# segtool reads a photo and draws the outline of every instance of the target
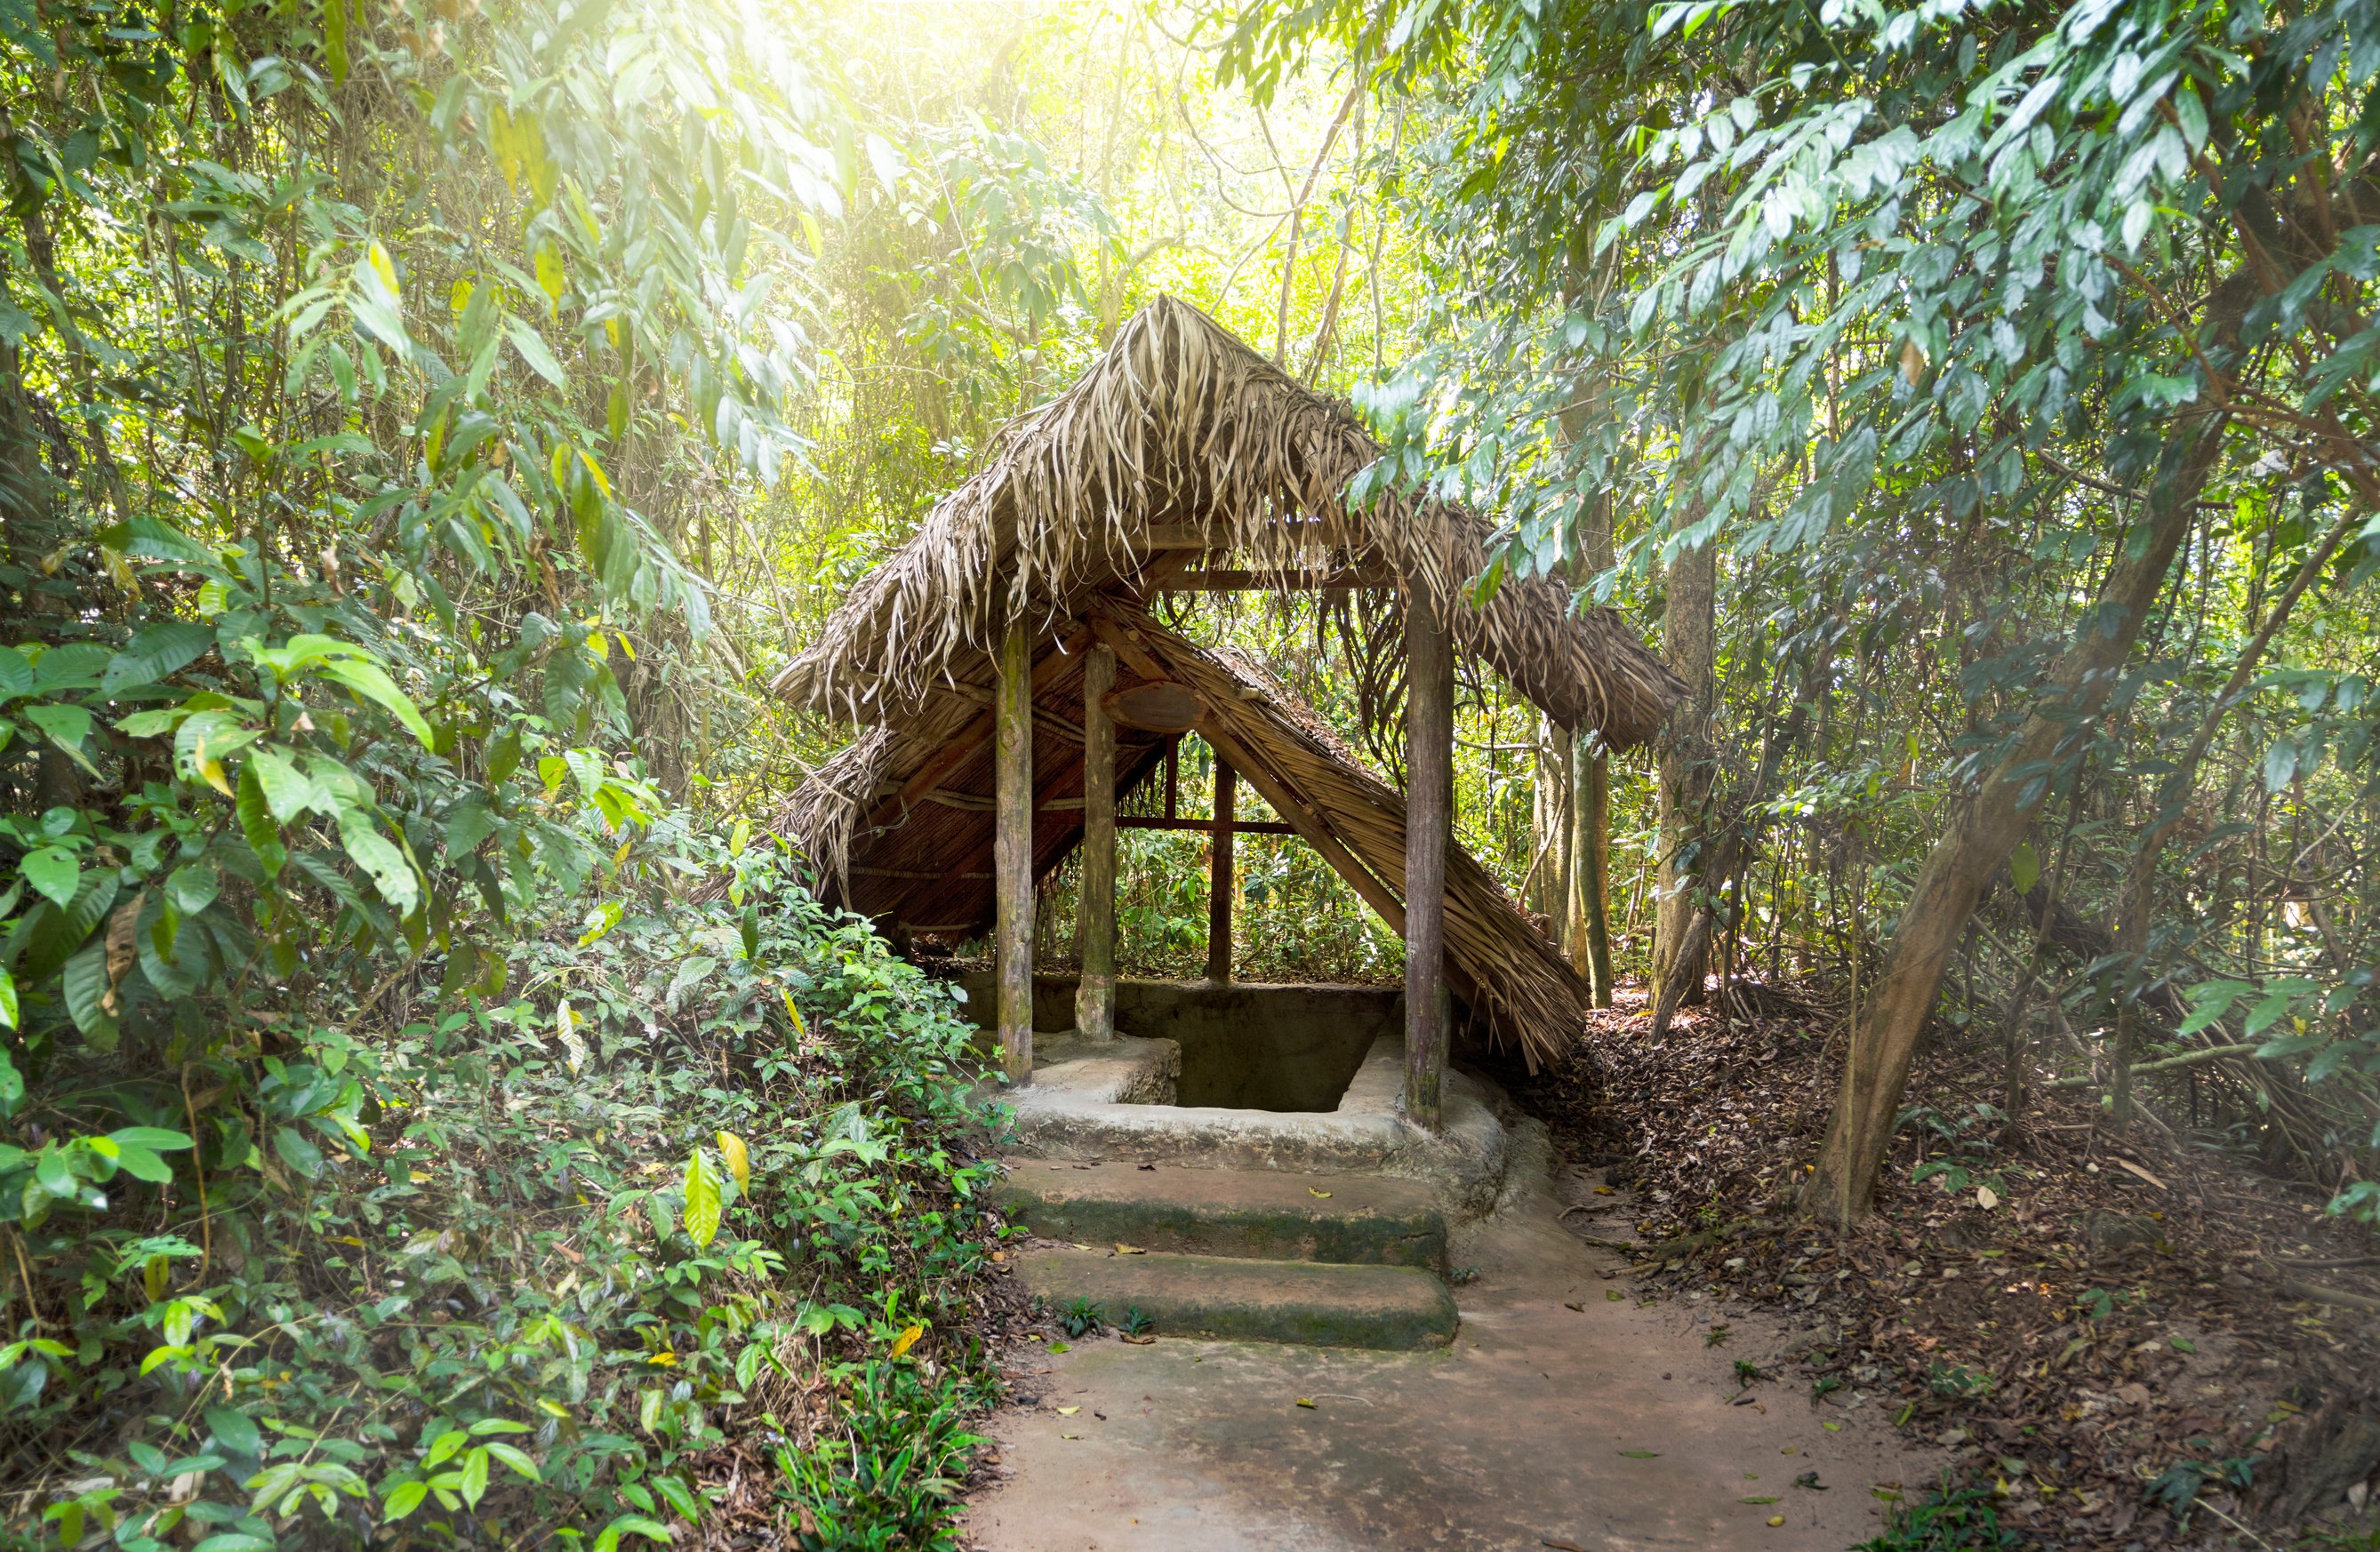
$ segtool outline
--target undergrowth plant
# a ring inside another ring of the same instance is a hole
[[[706,1458],[744,1448],[779,1464],[789,1512],[836,1547],[933,1544],[971,1445],[963,1419],[989,1399],[989,1368],[971,1340],[936,1335],[963,1322],[979,1257],[973,1139],[997,1122],[966,1099],[967,1033],[951,991],[895,959],[865,925],[818,907],[773,846],[740,850],[670,814],[630,842],[585,932],[519,941],[505,959],[512,992],[386,1030],[259,1018],[164,1084],[50,1084],[14,1118],[91,1161],[71,1195],[31,1183],[48,1198],[40,1222],[14,1225],[43,1297],[9,1350],[1,1425],[12,1482],[31,1486],[56,1543],[104,1533],[122,1547],[361,1544],[398,1528],[423,1544],[615,1546],[705,1515]],[[729,871],[733,894],[689,902],[689,886]],[[428,982],[399,1004],[436,1006]]]

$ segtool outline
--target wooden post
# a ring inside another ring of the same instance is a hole
[[[995,948],[998,1012],[1002,1070],[1010,1085],[1029,1083],[1032,1070],[1033,961],[1033,694],[1030,637],[1021,621],[1009,626],[999,646],[994,711],[995,789],[994,883],[997,904]]]
[[[1232,950],[1232,899],[1235,882],[1233,856],[1233,821],[1235,804],[1235,771],[1218,749],[1215,754],[1215,786],[1212,833],[1208,938],[1206,975],[1208,981],[1226,982],[1231,978]]]
[[[1103,700],[1114,684],[1116,658],[1112,648],[1102,642],[1090,647],[1084,669],[1084,832],[1078,914],[1081,967],[1075,1003],[1076,1033],[1092,1040],[1110,1040],[1114,1035],[1116,834],[1114,759],[1115,733]]]
[[[1452,664],[1448,632],[1418,588],[1408,592],[1404,629],[1407,656],[1407,797],[1405,880],[1406,1119],[1431,1131],[1438,1129],[1449,1038],[1448,996],[1444,970],[1444,916],[1448,851],[1451,839],[1452,766]]]

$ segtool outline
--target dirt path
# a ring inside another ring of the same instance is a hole
[[[1794,1383],[1757,1383],[1741,1405],[1734,1360],[1781,1371],[1787,1334],[1774,1320],[1691,1300],[1639,1306],[1617,1256],[1583,1243],[1558,1216],[1565,1204],[1587,1205],[1567,1222],[1608,1238],[1627,1234],[1613,1198],[1593,1195],[1591,1180],[1546,1181],[1543,1128],[1526,1122],[1515,1132],[1517,1188],[1496,1217],[1457,1238],[1453,1260],[1479,1270],[1457,1293],[1464,1323],[1451,1352],[1409,1354],[1160,1339],[1150,1347],[1093,1340],[1029,1365],[1017,1377],[1017,1402],[990,1419],[1003,1480],[971,1507],[965,1528],[986,1552],[1401,1552],[1404,1548],[1740,1547],[1837,1552],[1876,1533],[1887,1493],[1931,1481],[1938,1457],[1903,1448],[1876,1407],[1814,1405]],[[1794,1485],[1811,1472],[1824,1490]]]

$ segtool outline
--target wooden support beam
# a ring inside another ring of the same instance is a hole
[[[1114,821],[1118,829],[1192,832],[1212,834],[1217,826],[1212,818],[1144,816],[1118,816]],[[1234,834],[1297,835],[1303,833],[1292,823],[1269,821],[1242,821],[1234,819],[1231,828]]]
[[[1091,1040],[1110,1040],[1114,1035],[1116,835],[1115,816],[1115,729],[1102,704],[1115,679],[1114,649],[1102,641],[1089,648],[1084,674],[1083,853],[1079,891],[1078,931],[1081,964],[1075,1004],[1075,1029]]]
[[[990,872],[981,870],[952,872],[946,869],[912,869],[855,865],[847,869],[852,876],[907,880],[941,880],[952,879],[983,880],[992,878]]]
[[[1405,1111],[1408,1121],[1433,1132],[1440,1125],[1442,1086],[1449,1045],[1449,1002],[1445,966],[1445,894],[1451,821],[1452,751],[1452,657],[1447,630],[1418,588],[1407,594],[1404,633],[1407,654],[1407,793],[1405,881],[1406,928],[1406,1057]]]
[[[1233,837],[1236,782],[1232,767],[1218,749],[1216,753],[1210,875],[1210,891],[1206,978],[1220,984],[1230,980],[1232,952],[1232,909],[1235,882]]]
[[[996,906],[997,1012],[1003,1073],[1011,1085],[1029,1083],[1032,1072],[1033,817],[1032,724],[1034,675],[1031,660],[1031,638],[1025,624],[1012,624],[1000,643],[994,739],[997,802],[993,864]]]
[[[1387,567],[1370,566],[1314,570],[1259,570],[1213,567],[1182,573],[1150,589],[1160,592],[1291,591],[1337,591],[1394,586],[1398,578]]]

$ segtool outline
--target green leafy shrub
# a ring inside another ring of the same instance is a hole
[[[104,1529],[125,1548],[166,1546],[196,1526],[250,1544],[362,1542],[379,1525],[466,1545],[664,1535],[667,1520],[701,1518],[700,1459],[740,1427],[770,1430],[794,1495],[838,1546],[922,1545],[936,1536],[989,1382],[978,1352],[933,1334],[961,1325],[980,1254],[970,1140],[998,1121],[969,1099],[965,1024],[950,991],[894,959],[865,925],[818,907],[774,849],[729,849],[673,815],[625,849],[613,893],[581,937],[522,941],[506,960],[516,995],[380,1034],[261,1021],[186,1064],[180,1085],[47,1085],[19,1101],[13,1122],[52,1136],[5,1207],[42,1294],[0,1374],[0,1414],[12,1481],[34,1486],[62,1543]],[[733,868],[735,887],[707,905],[673,897],[667,883]]]

